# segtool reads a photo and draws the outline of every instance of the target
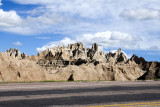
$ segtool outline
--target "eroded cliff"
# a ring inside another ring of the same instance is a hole
[[[8,82],[15,81],[13,82],[26,81],[46,81],[50,80],[55,81],[67,81],[88,80],[92,81],[95,80],[120,81],[124,81],[142,79],[152,79],[159,78],[160,76],[160,67],[158,62],[148,62],[146,61],[142,58],[140,58],[135,55],[133,55],[131,59],[127,59],[127,58],[120,48],[115,52],[114,53],[110,52],[106,54],[98,49],[98,44],[94,43],[91,48],[86,49],[82,43],[76,43],[74,44],[70,44],[66,47],[59,45],[58,47],[54,47],[38,53],[36,56],[28,56],[24,53],[21,54],[18,49],[12,49],[8,50],[4,53],[0,53],[0,81],[3,82]]]

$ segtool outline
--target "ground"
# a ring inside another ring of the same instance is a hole
[[[14,83],[0,84],[0,107],[76,107],[80,107],[78,106],[85,107],[135,107],[139,106],[148,107],[156,107],[160,106],[160,81],[142,81],[126,82],[103,81],[99,82],[52,82],[44,83],[46,82],[38,83]]]

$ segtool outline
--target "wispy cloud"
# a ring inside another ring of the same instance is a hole
[[[50,39],[50,37],[36,37],[34,38],[41,39]]]
[[[121,16],[125,18],[129,19],[133,20],[131,19],[136,20],[147,20],[156,19],[160,19],[160,10],[148,8],[142,8],[138,9],[124,10],[121,14]]]
[[[22,44],[22,43],[18,41],[13,43],[13,44],[17,46],[21,46]]]

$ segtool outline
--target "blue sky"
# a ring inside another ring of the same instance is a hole
[[[146,60],[151,61],[160,61],[160,1],[158,0],[94,0],[0,0],[0,51],[4,52],[6,49],[13,48],[18,48],[21,52],[25,52],[30,55],[35,55],[39,52],[51,47],[59,45],[66,45],[72,43],[78,42],[82,42],[86,47],[90,47],[94,42],[98,43],[100,49],[106,52],[120,48],[129,56],[133,54],[137,54],[139,56],[143,56]]]

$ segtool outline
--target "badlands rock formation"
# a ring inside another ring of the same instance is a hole
[[[27,59],[21,60],[18,58],[20,57],[16,58],[14,57],[16,56],[9,54],[5,54],[0,52],[0,82],[11,82],[28,81],[38,81],[45,80],[45,70],[44,70],[38,65],[33,61]]]
[[[135,62],[135,63],[139,65],[139,66],[142,70],[147,71],[143,74],[145,75],[143,75],[139,78],[140,80],[155,79],[160,79],[160,63],[159,62],[155,62],[155,61],[150,62],[144,61],[146,60],[142,57],[139,57],[135,55],[133,55],[130,60]]]
[[[86,49],[82,43],[77,43],[73,44],[70,44],[66,47],[59,45],[58,47],[54,47],[38,53],[36,56],[28,56],[24,53],[21,54],[18,49],[12,49],[8,50],[4,53],[0,53],[0,82],[9,82],[32,81],[46,81],[50,80],[55,81],[69,81],[86,80],[95,81],[93,80],[118,81],[124,81],[142,79],[152,79],[159,78],[160,76],[160,67],[158,62],[148,62],[143,59],[144,58],[140,58],[135,55],[133,55],[131,59],[127,59],[127,58],[123,52],[119,49],[114,53],[110,52],[106,54],[98,49],[98,44],[94,43],[91,48]]]
[[[26,55],[25,53],[20,54],[22,53],[17,49],[10,48],[10,49],[5,51],[6,54],[10,54],[9,55],[19,59],[23,59],[27,56]]]

